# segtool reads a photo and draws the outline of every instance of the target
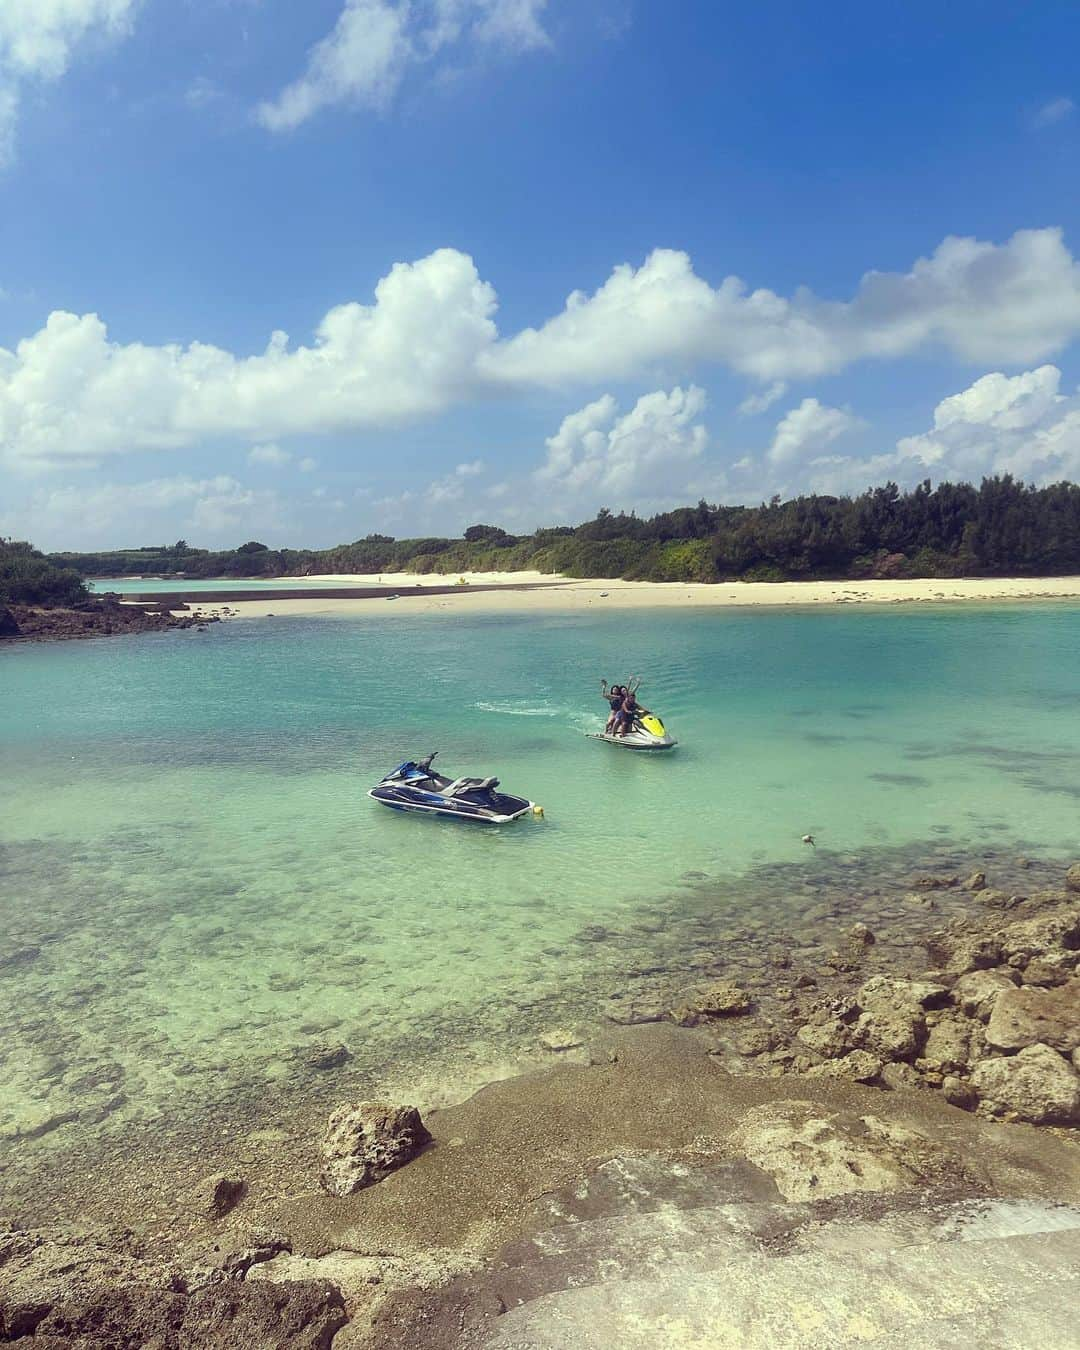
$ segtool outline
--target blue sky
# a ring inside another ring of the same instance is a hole
[[[1080,477],[1078,197],[1080,11],[1073,3],[812,4],[778,0],[738,7],[686,0],[186,0],[0,0],[0,530],[52,547],[122,546],[182,536],[199,543],[331,544],[369,533],[452,533],[479,519],[518,529],[591,515],[601,504],[646,512],[690,500],[756,501],[775,492],[853,491],[890,477],[905,483],[1010,471],[1035,482]]]

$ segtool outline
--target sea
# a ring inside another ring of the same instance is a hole
[[[588,1027],[613,1007],[698,970],[703,948],[713,961],[813,940],[812,928],[894,908],[918,870],[964,868],[987,858],[1074,861],[1080,812],[1080,605],[1041,603],[633,610],[614,613],[453,613],[235,619],[198,631],[0,647],[0,1194],[37,1163],[154,1131],[250,1129],[302,1104],[389,1092],[429,1102],[452,1097],[538,1053],[550,1029]],[[505,789],[541,803],[544,814],[498,829],[394,813],[365,795],[389,768],[434,750],[444,773],[498,775]],[[669,755],[640,755],[590,739],[607,715],[599,683],[632,675],[680,743]]]

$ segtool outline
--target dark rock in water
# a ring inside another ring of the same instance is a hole
[[[0,638],[13,637],[19,636],[21,631],[19,624],[10,610],[5,606],[0,605]]]
[[[351,1053],[343,1043],[316,1045],[303,1053],[303,1062],[306,1067],[319,1071],[325,1071],[340,1067],[352,1058]]]
[[[395,1107],[385,1103],[363,1102],[340,1108],[330,1116],[322,1148],[323,1161],[320,1176],[321,1185],[331,1194],[345,1196],[380,1181],[413,1158],[432,1139],[415,1106]]]
[[[12,949],[0,950],[0,974],[4,973],[29,964],[40,956],[41,952],[39,947],[34,945],[23,945]]]
[[[943,876],[937,876],[929,875],[916,878],[912,884],[914,889],[922,891],[929,891],[955,888],[959,885],[960,879],[957,875]]]
[[[192,1198],[195,1208],[206,1217],[215,1220],[223,1218],[244,1198],[247,1190],[247,1183],[242,1177],[224,1174],[215,1174],[203,1179],[192,1191]]]

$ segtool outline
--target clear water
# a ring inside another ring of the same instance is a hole
[[[418,1076],[440,1056],[498,1061],[543,1025],[592,1014],[613,983],[681,958],[689,923],[708,922],[720,885],[761,922],[757,882],[773,866],[793,883],[768,903],[773,930],[803,923],[808,896],[837,870],[911,848],[1010,849],[1061,856],[1075,846],[1080,787],[1079,606],[1063,605],[919,609],[637,611],[615,615],[446,615],[232,621],[209,630],[0,649],[0,1159],[153,1121],[307,1088],[296,1058],[315,1042],[343,1041],[355,1056],[345,1073],[369,1083]],[[366,798],[365,790],[400,759],[438,748],[446,772],[498,774],[507,789],[543,803],[547,816],[498,830],[393,814]],[[643,701],[663,714],[681,746],[668,757],[643,757],[586,739],[605,717],[598,681],[634,671],[644,674]],[[65,1113],[77,1118],[35,1141],[24,1135]]]

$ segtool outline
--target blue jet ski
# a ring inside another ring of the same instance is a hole
[[[438,815],[490,824],[506,824],[531,812],[540,815],[543,810],[528,800],[498,791],[499,778],[463,777],[452,779],[433,772],[431,765],[437,751],[419,762],[407,761],[390,773],[368,793],[369,797],[393,809]]]

